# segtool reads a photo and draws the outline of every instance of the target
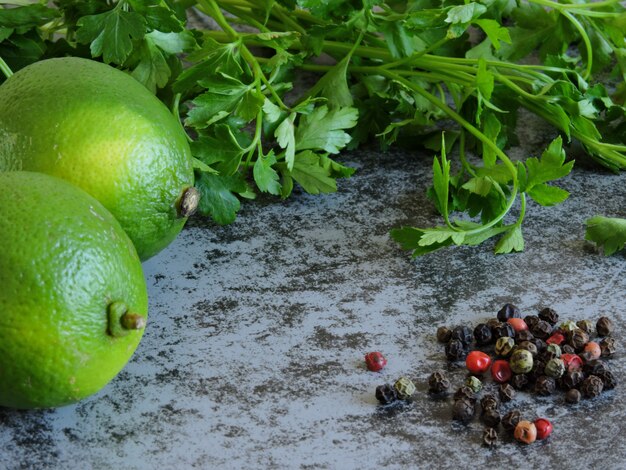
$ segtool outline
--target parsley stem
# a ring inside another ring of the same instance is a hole
[[[581,23],[570,13],[567,11],[562,11],[561,14],[567,18],[577,30],[581,36],[581,38],[584,42],[587,54],[586,68],[583,74],[583,78],[586,80],[590,77],[592,69],[593,57],[593,48],[589,37]]]
[[[6,78],[10,78],[13,74],[12,70],[10,68],[6,62],[0,56],[0,71],[4,74]]]

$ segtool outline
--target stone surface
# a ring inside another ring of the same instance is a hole
[[[44,411],[0,410],[0,469],[51,469],[252,468],[466,468],[470,465],[505,468],[618,468],[626,463],[626,442],[620,438],[626,413],[624,354],[610,362],[619,382],[616,389],[575,406],[565,404],[562,392],[542,399],[521,392],[505,409],[520,408],[525,418],[546,417],[554,423],[554,434],[546,441],[523,447],[501,432],[501,443],[493,450],[481,446],[483,425],[476,419],[466,426],[451,421],[451,398],[434,399],[427,394],[427,378],[435,369],[446,368],[455,390],[466,376],[462,364],[448,364],[434,334],[439,325],[473,324],[493,316],[504,302],[514,302],[526,315],[550,305],[565,318],[594,320],[605,313],[615,320],[620,348],[625,325],[626,256],[601,257],[584,239],[584,219],[597,213],[625,216],[626,174],[613,175],[583,164],[562,184],[573,196],[561,206],[546,209],[529,203],[525,253],[506,256],[493,256],[491,241],[480,247],[451,249],[413,260],[389,238],[388,229],[405,224],[426,226],[439,221],[424,193],[429,183],[432,157],[400,152],[381,154],[371,149],[343,157],[359,169],[353,178],[341,182],[338,193],[316,197],[299,193],[285,202],[264,198],[245,203],[236,223],[222,228],[195,218],[169,248],[144,264],[150,293],[150,318],[144,339],[128,367],[102,392],[74,406]],[[413,400],[401,406],[383,408],[375,402],[375,386],[394,382],[401,374],[412,378],[418,389]],[[381,373],[368,372],[363,360],[365,352],[381,350],[390,362]],[[496,390],[488,380],[486,391]]]

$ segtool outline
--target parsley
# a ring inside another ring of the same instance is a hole
[[[243,200],[264,193],[287,198],[296,187],[313,194],[336,192],[338,179],[350,177],[354,170],[341,164],[338,155],[376,138],[383,149],[408,142],[439,153],[433,162],[433,184],[427,193],[443,219],[440,226],[427,228],[404,227],[392,230],[392,237],[416,256],[454,245],[478,245],[494,237],[496,254],[524,250],[523,225],[529,199],[542,206],[558,205],[570,195],[557,182],[571,171],[575,162],[567,159],[564,146],[576,139],[589,156],[613,172],[626,169],[626,8],[617,0],[562,2],[551,0],[496,1],[410,0],[262,0],[57,0],[49,5],[18,0],[10,9],[0,4],[0,71],[6,76],[34,61],[62,55],[90,56],[128,72],[166,103],[181,120],[190,137],[201,198],[200,211],[221,224],[233,222]],[[517,115],[522,107],[538,116],[559,134],[540,155],[512,162],[505,150],[516,143]],[[603,246],[607,255],[624,248],[624,220],[595,217],[588,221],[587,238]],[[186,20],[190,13],[210,17],[217,29],[195,31]],[[303,72],[318,76],[308,89],[297,84]],[[333,62],[317,60],[322,54]],[[608,84],[597,79],[608,75]]]

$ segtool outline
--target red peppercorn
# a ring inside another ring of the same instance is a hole
[[[512,375],[512,372],[508,361],[502,359],[494,361],[491,370],[491,374],[494,381],[498,383],[504,383],[509,381]]]
[[[555,344],[560,346],[565,340],[565,336],[559,332],[552,334],[546,341],[546,344]]]
[[[560,358],[564,363],[567,371],[577,370],[582,368],[583,362],[581,358],[576,354],[564,353],[566,354],[561,354]]]
[[[365,360],[368,370],[375,372],[382,370],[386,366],[387,362],[386,358],[379,352],[370,352],[365,355]]]
[[[521,318],[510,318],[506,321],[514,328],[515,332],[518,332],[528,330],[528,326],[525,321]]]
[[[534,421],[537,433],[537,439],[542,440],[547,438],[553,432],[553,427],[550,421],[544,418],[539,418]]]
[[[489,355],[481,351],[471,351],[466,358],[466,366],[470,373],[478,375],[485,373],[489,368],[491,364],[491,359]]]

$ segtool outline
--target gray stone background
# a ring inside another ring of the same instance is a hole
[[[584,241],[584,219],[598,213],[625,217],[626,174],[613,175],[583,162],[561,183],[573,196],[557,208],[543,208],[530,203],[525,227],[526,252],[495,257],[492,242],[479,247],[451,249],[413,260],[388,237],[389,229],[404,224],[427,226],[439,221],[424,193],[430,182],[432,156],[397,150],[383,155],[375,147],[343,155],[341,159],[359,169],[351,179],[340,182],[338,193],[314,197],[297,191],[287,202],[265,197],[244,204],[236,223],[223,228],[195,217],[170,247],[144,265],[149,287],[150,316],[144,339],[130,363],[104,390],[81,403],[55,410],[35,411],[0,410],[0,469],[307,468],[375,469],[380,468],[625,468],[626,444],[622,438],[626,420],[623,353],[610,362],[620,383],[615,390],[575,406],[564,404],[562,392],[543,399],[521,393],[514,403],[530,420],[540,415],[553,421],[556,430],[548,440],[523,447],[502,434],[502,443],[492,451],[480,445],[483,425],[476,419],[466,427],[450,421],[450,401],[428,397],[426,381],[430,373],[441,367],[449,369],[455,389],[465,377],[462,365],[448,365],[434,335],[437,325],[472,324],[493,316],[504,302],[514,302],[526,315],[550,305],[564,318],[579,319],[609,315],[615,320],[621,347],[625,318],[626,256],[603,257]],[[402,374],[414,379],[418,391],[411,403],[386,409],[378,405],[373,393],[377,385],[393,381]],[[534,152],[552,137],[539,127],[522,137],[525,146],[513,152],[519,156]],[[362,355],[380,349],[390,362],[380,374],[366,371]]]

